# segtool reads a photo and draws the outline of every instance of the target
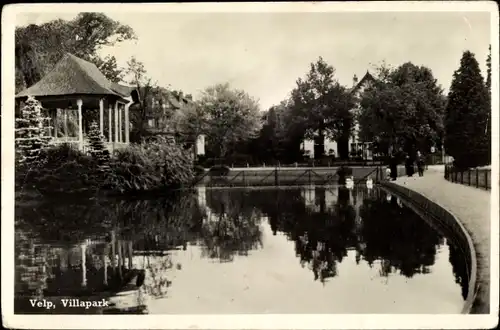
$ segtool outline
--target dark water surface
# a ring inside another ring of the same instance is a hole
[[[467,290],[467,268],[461,251],[454,244],[394,197],[375,187],[371,189],[361,185],[351,190],[335,186],[305,186],[293,188],[201,188],[156,200],[81,200],[73,202],[59,200],[16,205],[16,313],[149,313],[153,314],[272,313],[460,313]],[[111,307],[67,308],[62,302],[76,297],[83,301],[107,301]],[[43,307],[32,307],[30,299],[38,298]]]

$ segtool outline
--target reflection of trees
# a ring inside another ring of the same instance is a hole
[[[41,240],[59,242],[76,243],[88,238],[97,239],[110,239],[110,230],[114,229],[124,237],[133,240],[135,249],[167,249],[177,246],[184,245],[190,240],[194,238],[201,225],[202,212],[199,208],[193,194],[182,194],[151,200],[101,200],[86,202],[61,203],[60,201],[48,201],[28,206],[16,205],[16,217],[18,226],[30,226]]]
[[[107,247],[114,236],[119,247],[132,243],[137,267],[146,270],[145,291],[152,296],[163,296],[170,284],[168,271],[174,263],[168,254],[171,249],[186,248],[189,242],[201,242],[204,256],[230,262],[236,255],[244,255],[261,245],[260,214],[267,215],[271,229],[275,235],[280,232],[293,242],[301,264],[310,268],[316,280],[324,281],[337,275],[337,263],[344,259],[349,249],[355,247],[357,263],[363,258],[371,265],[379,259],[381,276],[385,276],[397,270],[409,277],[416,273],[426,273],[434,262],[436,246],[443,244],[440,235],[409,209],[398,204],[393,196],[387,202],[385,194],[377,189],[367,192],[365,187],[356,187],[352,192],[345,188],[315,187],[313,207],[307,207],[300,189],[208,189],[206,195],[207,209],[201,210],[197,200],[190,192],[153,200],[98,200],[64,203],[53,201],[16,206],[16,292],[24,291],[34,295],[41,295],[55,281],[62,253],[59,244],[76,245],[88,239],[102,244],[90,244],[87,250],[88,273],[96,272],[90,261],[115,254]],[[457,281],[462,287],[463,295],[467,293],[467,273],[462,256],[454,246],[450,246],[450,258]],[[82,278],[75,277],[74,281],[78,286]],[[89,274],[88,281],[93,282]]]
[[[108,208],[104,207],[93,201],[78,202],[74,201],[61,202],[61,200],[44,200],[39,202],[26,205],[16,203],[15,208],[16,228],[30,228],[30,231],[40,239],[44,241],[51,241],[63,243],[75,243],[92,236],[102,237],[112,225],[107,216]]]
[[[411,277],[416,273],[429,273],[429,267],[435,263],[436,246],[442,241],[440,235],[422,220],[418,215],[408,208],[399,206],[395,197],[390,198],[389,202],[385,201],[385,196],[380,196],[383,198],[374,200],[365,199],[360,210],[360,215],[363,220],[361,232],[364,248],[361,252],[364,258],[371,266],[375,260],[381,260],[380,274],[385,277],[395,268],[407,277]]]
[[[460,285],[462,290],[461,289],[462,296],[465,300],[467,297],[469,286],[469,274],[466,260],[465,259],[464,252],[457,246],[448,242],[449,252],[449,260],[452,266],[453,271],[455,278],[456,283]]]
[[[15,293],[18,294],[23,292],[31,294],[34,297],[42,297],[44,291],[47,287],[47,279],[50,277],[45,266],[47,255],[45,251],[41,251],[39,247],[37,247],[29,232],[18,230],[15,234]]]
[[[246,192],[239,190],[209,190],[207,193],[207,204],[210,208],[201,229],[201,240],[203,244],[203,255],[212,258],[216,258],[222,261],[229,261],[233,260],[234,255],[247,255],[250,250],[258,248],[262,245],[260,223],[260,215],[254,207],[246,201],[248,197]]]
[[[304,267],[307,263],[314,274],[314,278],[323,282],[328,278],[337,276],[336,264],[341,261],[347,254],[347,249],[355,244],[356,238],[353,232],[355,216],[355,210],[349,202],[350,197],[348,189],[342,188],[335,188],[315,187],[315,208],[307,207],[299,189],[271,190],[264,190],[252,192],[249,200],[268,216],[272,232],[281,231],[286,234],[288,238],[294,241],[296,252],[300,259],[300,262]],[[331,208],[326,201],[325,196],[325,189],[335,189],[337,196],[337,201]]]
[[[42,295],[46,292],[58,291],[50,288],[74,288],[81,289],[83,272],[87,274],[86,292],[112,285],[115,275],[126,281],[126,269],[138,267],[147,273],[143,288],[151,296],[162,296],[170,284],[165,271],[173,266],[169,255],[155,255],[157,251],[164,251],[180,246],[186,246],[189,241],[195,239],[201,226],[202,213],[193,195],[188,193],[152,200],[111,200],[75,201],[64,203],[58,201],[46,200],[28,205],[16,205],[16,284],[16,292],[32,295]],[[140,250],[142,257],[136,257],[137,265],[132,265],[131,257],[126,264],[128,250]],[[85,250],[80,251],[80,244],[88,246]]]

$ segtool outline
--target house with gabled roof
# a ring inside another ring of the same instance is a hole
[[[86,148],[85,129],[86,114],[92,110],[98,110],[99,125],[101,133],[106,139],[108,148],[112,150],[126,146],[129,142],[129,107],[132,103],[131,93],[134,88],[109,81],[99,69],[92,63],[77,57],[67,52],[50,72],[39,81],[16,95],[16,104],[18,108],[29,95],[41,102],[43,108],[48,111],[53,127],[49,133],[53,138],[51,143],[61,143],[65,142],[76,144],[82,150]],[[68,113],[72,110],[77,112],[78,132],[76,137],[68,135]],[[63,122],[62,126],[57,122]],[[62,127],[62,132],[58,131]]]
[[[341,146],[338,144],[342,142],[325,138],[324,143],[324,151],[325,155],[332,155],[339,156],[339,149],[342,148],[348,151],[349,157],[361,157],[367,160],[373,159],[372,142],[362,141],[359,136],[359,123],[355,122],[353,131],[349,138],[349,140],[344,142],[347,145]],[[359,100],[362,93],[369,85],[375,81],[375,78],[367,71],[360,81],[355,74],[353,78],[353,84],[349,92],[354,96],[357,101],[355,107],[350,111],[355,112],[360,112]],[[312,158],[314,158],[315,140],[303,140],[302,149]]]
[[[150,94],[143,102],[147,104],[148,113],[146,115],[148,129],[152,131],[163,132],[169,132],[168,119],[177,112],[193,102],[191,95],[184,95],[182,91],[178,92],[161,87],[157,87],[154,94]]]
[[[355,120],[353,133],[351,135],[348,142],[349,143],[348,148],[350,157],[361,157],[364,159],[373,159],[373,153],[372,142],[361,141],[359,134],[360,130],[359,123]],[[358,82],[357,76],[354,74],[353,81],[353,86],[350,92],[355,97],[356,101],[357,99],[356,106],[351,110],[357,114],[361,110],[359,102],[361,96],[364,90],[372,84],[376,79],[367,71],[363,78]]]

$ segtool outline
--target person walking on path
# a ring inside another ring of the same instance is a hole
[[[425,165],[425,161],[424,157],[419,150],[418,152],[417,150],[417,163],[418,173],[420,177],[422,177],[424,172]]]
[[[412,177],[414,173],[414,162],[413,157],[412,157],[408,154],[406,155],[405,164],[406,174],[408,177]]]

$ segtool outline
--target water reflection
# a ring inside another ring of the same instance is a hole
[[[467,291],[467,267],[459,248],[443,237],[396,198],[378,189],[356,186],[353,190],[335,186],[305,186],[300,188],[208,189],[201,187],[194,191],[152,200],[96,200],[65,203],[54,200],[16,206],[16,312],[36,312],[26,304],[30,297],[104,297],[115,304],[108,309],[71,310],[71,313],[146,313],[153,300],[162,301],[159,311],[167,313],[182,303],[193,308],[185,312],[207,311],[200,302],[200,297],[222,294],[207,283],[199,288],[192,300],[185,301],[194,283],[212,275],[229,287],[229,282],[240,283],[245,278],[254,278],[253,292],[264,291],[235,312],[256,312],[264,303],[256,303],[266,292],[264,282],[255,280],[277,263],[282,264],[279,284],[288,285],[287,291],[303,292],[301,300],[313,294],[307,281],[302,280],[302,271],[309,272],[310,278],[335,294],[350,295],[343,287],[353,285],[357,275],[368,288],[364,295],[369,294],[373,279],[372,269],[381,279],[396,275],[410,280],[417,275],[432,279],[426,286],[441,287],[450,280],[460,285],[458,291],[464,298]],[[353,310],[343,310],[341,306],[329,301],[327,293],[317,292],[313,300],[318,301],[311,312],[322,312],[321,301],[325,299],[326,312],[372,312],[380,308],[381,302],[352,302]],[[460,310],[462,299],[455,299],[451,286],[446,296],[450,301],[446,310]],[[296,304],[281,312],[302,312],[299,298]],[[415,289],[393,289],[417,295],[421,284],[415,284]],[[295,261],[287,259],[289,249],[294,252]],[[375,291],[378,287],[373,286],[374,299],[384,299]],[[235,302],[240,296],[231,299],[232,308],[237,308]],[[204,265],[203,260],[211,261],[213,266]],[[292,304],[286,296],[280,299]],[[62,309],[52,312],[69,313]],[[394,312],[388,304],[387,312]]]
[[[247,192],[243,190],[237,190],[233,191],[221,189],[210,190],[206,196],[207,200],[206,216],[203,220],[203,224],[200,232],[203,249],[203,256],[216,259],[224,262],[233,261],[234,255],[247,256],[250,250],[258,248],[262,246],[260,225],[261,219],[261,215],[258,209],[251,206],[247,200],[251,198]]]
[[[364,220],[360,232],[361,238],[365,243],[361,252],[367,262],[371,265],[377,260],[384,260],[379,269],[381,276],[387,276],[391,273],[398,271],[406,277],[411,277],[417,273],[430,273],[429,267],[435,263],[436,247],[443,244],[443,239],[416,214],[411,209],[399,206],[396,197],[392,196],[389,201],[371,200],[365,200],[360,210],[360,215]]]

